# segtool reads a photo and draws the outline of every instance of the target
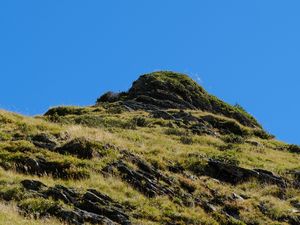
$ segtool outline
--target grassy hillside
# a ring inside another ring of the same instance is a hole
[[[0,110],[0,224],[33,224],[61,224],[162,224],[300,224],[300,193],[299,189],[300,175],[299,170],[300,148],[295,145],[289,145],[276,140],[273,136],[265,132],[252,116],[217,99],[231,114],[220,112],[210,104],[211,110],[200,109],[196,107],[169,108],[136,99],[143,94],[129,97],[128,93],[132,93],[132,89],[127,93],[109,94],[99,99],[96,106],[82,107],[69,107],[63,106],[50,109],[44,116],[27,117]],[[177,79],[178,74],[160,73],[158,77],[165,76],[163,82],[169,79]],[[152,99],[161,100],[157,92],[152,92]],[[208,98],[212,98],[201,87],[197,87]],[[244,123],[241,115],[253,124]],[[168,101],[178,103],[178,97]],[[173,95],[176,88],[167,90]],[[163,102],[170,97],[165,96]],[[154,86],[153,90],[160,90]],[[190,102],[192,106],[196,100]]]

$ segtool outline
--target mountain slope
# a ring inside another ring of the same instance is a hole
[[[34,223],[44,223],[43,218],[52,217],[48,224],[55,224],[59,221],[74,224],[299,224],[300,193],[299,156],[300,150],[298,146],[286,144],[276,140],[262,128],[254,118],[239,107],[231,106],[210,95],[201,87],[185,75],[171,72],[158,72],[141,76],[126,93],[106,93],[98,99],[96,106],[82,107],[67,107],[63,106],[50,109],[45,115],[31,118],[0,110],[0,197],[3,204],[16,205],[21,215],[39,218]],[[14,209],[8,211],[19,218]]]

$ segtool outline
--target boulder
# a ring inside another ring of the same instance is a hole
[[[77,204],[76,203],[76,207],[87,212],[93,213],[95,214],[104,216],[108,218],[113,221],[122,225],[130,225],[131,223],[128,216],[124,213],[113,207],[100,205],[99,202],[92,202],[91,200],[85,199]]]
[[[58,148],[55,150],[61,154],[68,154],[73,155],[79,158],[86,159],[90,159],[94,157],[99,157],[101,156],[100,151],[103,155],[103,147],[100,143],[96,142],[93,142],[84,138],[76,138]]]
[[[49,198],[50,197],[56,200],[60,200],[67,204],[75,203],[76,201],[76,197],[78,197],[78,193],[75,193],[74,190],[69,190],[69,189],[64,187],[60,185],[56,185],[58,186],[50,187],[45,191],[42,193]]]
[[[49,134],[43,133],[35,135],[31,139],[33,144],[38,147],[43,148],[45,148],[51,150],[55,149],[55,148],[58,144],[56,138],[53,136]]]
[[[174,116],[173,116],[166,111],[160,110],[155,110],[151,112],[152,117],[155,118],[161,118],[167,120],[173,120],[175,119]]]
[[[47,186],[42,183],[42,182],[34,180],[25,180],[21,181],[22,186],[27,189],[29,190],[40,191],[42,188],[47,187]]]

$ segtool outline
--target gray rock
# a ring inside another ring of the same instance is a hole
[[[99,146],[98,146],[94,143],[84,138],[76,138],[58,148],[55,150],[61,154],[69,154],[74,155],[79,158],[86,159],[90,159],[94,157],[99,157],[100,155],[98,150]]]
[[[39,191],[40,190],[45,187],[48,187],[42,183],[42,182],[34,180],[23,180],[22,182],[21,180],[21,185],[22,183],[23,187],[29,190]]]
[[[211,176],[220,180],[234,184],[245,181],[249,180],[251,178],[256,178],[261,182],[270,183],[275,184],[281,187],[285,187],[287,186],[286,182],[283,178],[273,174],[272,172],[260,169],[252,170],[240,167],[235,165],[227,164],[223,162],[217,161],[219,160],[210,159],[207,166],[206,171],[207,175]]]
[[[173,120],[175,119],[174,116],[173,116],[167,112],[162,110],[154,110],[156,111],[152,111],[151,114],[153,118],[161,118],[167,120]]]
[[[49,134],[43,133],[36,135],[31,138],[33,144],[38,147],[43,148],[49,149],[50,150],[54,150],[58,143],[55,137]]]
[[[82,225],[88,223],[92,224],[115,225],[119,224],[124,225],[130,225],[131,223],[128,216],[125,212],[123,207],[118,203],[114,201],[108,196],[97,191],[98,190],[90,189],[83,195],[77,191],[71,188],[68,188],[61,185],[57,185],[53,187],[48,187],[42,183],[38,181],[30,180],[24,180],[20,183],[28,190],[33,190],[40,194],[39,196],[43,198],[50,198],[56,200],[60,200],[74,209],[72,210],[66,209],[61,206],[57,205],[49,208],[44,214],[54,216],[70,224],[78,225]]]
[[[242,200],[240,201],[244,200],[244,198],[237,194],[236,193],[232,193],[231,198],[234,200]]]

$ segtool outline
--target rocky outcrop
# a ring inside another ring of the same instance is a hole
[[[182,189],[177,181],[173,178],[164,175],[160,171],[149,164],[142,160],[138,157],[126,151],[123,151],[124,156],[123,159],[109,165],[102,170],[105,175],[109,174],[113,174],[114,169],[117,169],[121,178],[147,197],[152,198],[161,195],[167,195],[172,199],[177,198],[182,200],[183,204],[188,205],[194,204],[190,201],[191,195]],[[138,169],[134,169],[129,166],[125,161],[129,161],[134,164],[138,167]]]
[[[39,191],[40,190],[43,188],[48,187],[42,183],[42,182],[34,180],[23,180],[22,182],[21,180],[21,185],[22,183],[23,187],[29,190]]]
[[[103,148],[101,144],[96,142],[93,142],[84,138],[75,138],[62,146],[55,149],[55,150],[61,154],[70,154],[82,159],[90,159],[94,157],[99,157],[103,155],[104,155],[104,153]]]
[[[174,120],[175,118],[174,116],[167,112],[163,110],[154,110],[151,112],[151,116],[154,118],[161,118],[167,120]]]
[[[69,208],[74,208],[73,210],[67,209],[61,206],[57,206],[50,207],[46,213],[50,215],[54,216],[67,222],[71,224],[79,225],[88,223],[93,224],[115,225],[119,224],[124,225],[130,225],[131,223],[129,217],[126,213],[124,208],[118,203],[114,201],[108,196],[97,191],[98,190],[90,189],[83,194],[74,189],[65,187],[60,185],[57,185],[53,187],[48,187],[42,183],[38,181],[32,180],[23,180],[21,183],[27,191],[33,191],[41,196],[46,199],[50,198],[58,201],[62,201],[66,204],[70,206]]]
[[[136,171],[132,169],[129,168],[126,164],[122,162],[118,162],[115,166],[121,174],[122,178],[133,186],[138,190],[144,194],[149,197],[154,197],[160,195],[168,195],[172,197],[176,195],[175,194],[169,187],[161,185],[158,181],[153,175],[141,170],[142,171]]]
[[[54,178],[71,179],[81,179],[86,178],[90,175],[81,171],[72,171],[72,164],[67,162],[48,161],[44,158],[32,158],[25,156],[21,156],[13,160],[17,171],[22,173],[36,175],[41,176],[46,175],[50,175],[54,177]]]
[[[222,134],[233,134],[241,136],[243,136],[247,135],[246,131],[239,126],[235,121],[222,119],[215,116],[209,115],[201,117],[201,119],[209,124],[216,129]]]
[[[200,86],[194,81],[186,75],[168,71],[162,71],[144,75],[134,82],[128,92],[123,92],[119,94],[109,92],[100,97],[97,101],[97,103],[106,102],[114,102],[119,101],[123,102],[126,107],[136,110],[180,109],[187,109],[200,110],[220,114],[236,120],[245,126],[254,127],[260,127],[257,121],[250,115],[240,108],[232,106],[210,95]]]
[[[182,122],[189,129],[195,134],[199,135],[203,135],[205,134],[213,136],[218,136],[217,133],[224,135],[231,134],[241,136],[245,136],[248,134],[246,130],[241,127],[236,121],[228,119],[221,118],[213,115],[207,115],[199,117],[194,116],[190,113],[181,110],[177,112],[173,113],[161,110],[155,110],[151,112],[152,117],[157,118],[161,118],[167,120],[174,120],[178,122]]]
[[[40,133],[42,134],[38,134],[32,137],[31,140],[34,145],[38,147],[47,149],[51,150],[55,149],[58,145],[58,143],[56,139],[51,135],[44,133]]]
[[[278,185],[278,186],[282,187],[286,187],[287,183],[285,179],[281,177],[276,175],[269,171],[260,169],[255,169],[253,170],[240,167],[236,165],[233,165],[216,160],[210,159],[206,168],[205,173],[208,175],[223,181],[235,184],[245,181],[249,180],[251,178],[255,178],[259,180],[260,182]]]

